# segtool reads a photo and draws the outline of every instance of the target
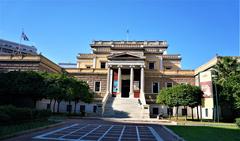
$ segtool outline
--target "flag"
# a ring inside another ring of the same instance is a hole
[[[126,32],[128,35],[129,31],[128,28]]]
[[[26,41],[30,41],[29,40],[25,33],[23,31],[21,37],[21,38]]]

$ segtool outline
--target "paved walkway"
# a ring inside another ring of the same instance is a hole
[[[174,136],[170,133],[161,125],[152,123],[148,124],[145,122],[143,123],[135,121],[134,123],[130,121],[130,122],[124,121],[126,122],[121,122],[105,119],[71,119],[73,120],[68,120],[63,124],[56,127],[51,128],[40,131],[27,134],[16,137],[6,140],[7,141],[43,141],[47,140],[50,141],[54,141],[58,140],[61,141],[84,141],[88,140],[101,141],[172,141],[176,140]]]

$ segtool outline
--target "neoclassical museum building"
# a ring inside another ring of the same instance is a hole
[[[96,98],[100,98],[100,102],[97,107],[101,107],[102,111],[101,111],[104,116],[114,116],[143,117],[143,118],[158,114],[161,112],[167,114],[168,112],[166,107],[155,104],[156,102],[156,97],[160,90],[166,87],[171,87],[177,84],[186,83],[194,85],[195,82],[194,77],[194,70],[181,70],[181,56],[178,54],[167,54],[168,43],[165,41],[93,41],[90,45],[92,49],[92,54],[79,54],[77,57],[77,68],[64,68],[68,73],[78,78],[78,79],[87,81],[92,90],[96,93]]]
[[[182,58],[180,54],[167,54],[168,45],[167,41],[100,41],[93,41],[90,45],[93,53],[87,54],[78,54],[76,63],[76,67],[62,67],[56,64],[42,55],[8,55],[4,54],[0,55],[0,71],[27,70],[42,71],[46,71],[54,73],[58,73],[67,72],[68,75],[73,76],[88,83],[91,89],[95,94],[93,103],[89,104],[79,102],[77,108],[78,112],[83,111],[87,113],[87,115],[111,117],[121,117],[144,118],[154,117],[159,114],[167,115],[170,114],[176,114],[174,109],[170,109],[163,105],[156,104],[156,97],[160,90],[178,84],[188,84],[195,85],[195,78],[200,72],[199,70],[197,75],[194,70],[181,70],[181,60]],[[49,100],[44,99],[37,102],[37,108],[44,109],[51,107],[53,105],[49,105]],[[60,112],[66,112],[69,106],[67,102],[62,102],[60,106]],[[179,113],[181,115],[192,115],[191,110],[187,110],[180,108]],[[209,107],[209,111],[210,113],[214,107]],[[193,115],[197,115],[195,111]],[[210,119],[213,117],[205,117]]]

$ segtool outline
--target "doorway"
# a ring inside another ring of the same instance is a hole
[[[129,97],[130,87],[130,80],[122,80],[122,92],[121,97]]]

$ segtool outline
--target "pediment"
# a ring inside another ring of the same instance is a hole
[[[109,58],[108,59],[113,60],[117,59],[116,60],[122,59],[120,60],[128,60],[126,59],[133,60],[139,60],[140,59],[141,60],[146,58],[143,56],[141,56],[134,54],[126,52],[122,52],[124,53],[119,53],[113,54],[107,57]]]

